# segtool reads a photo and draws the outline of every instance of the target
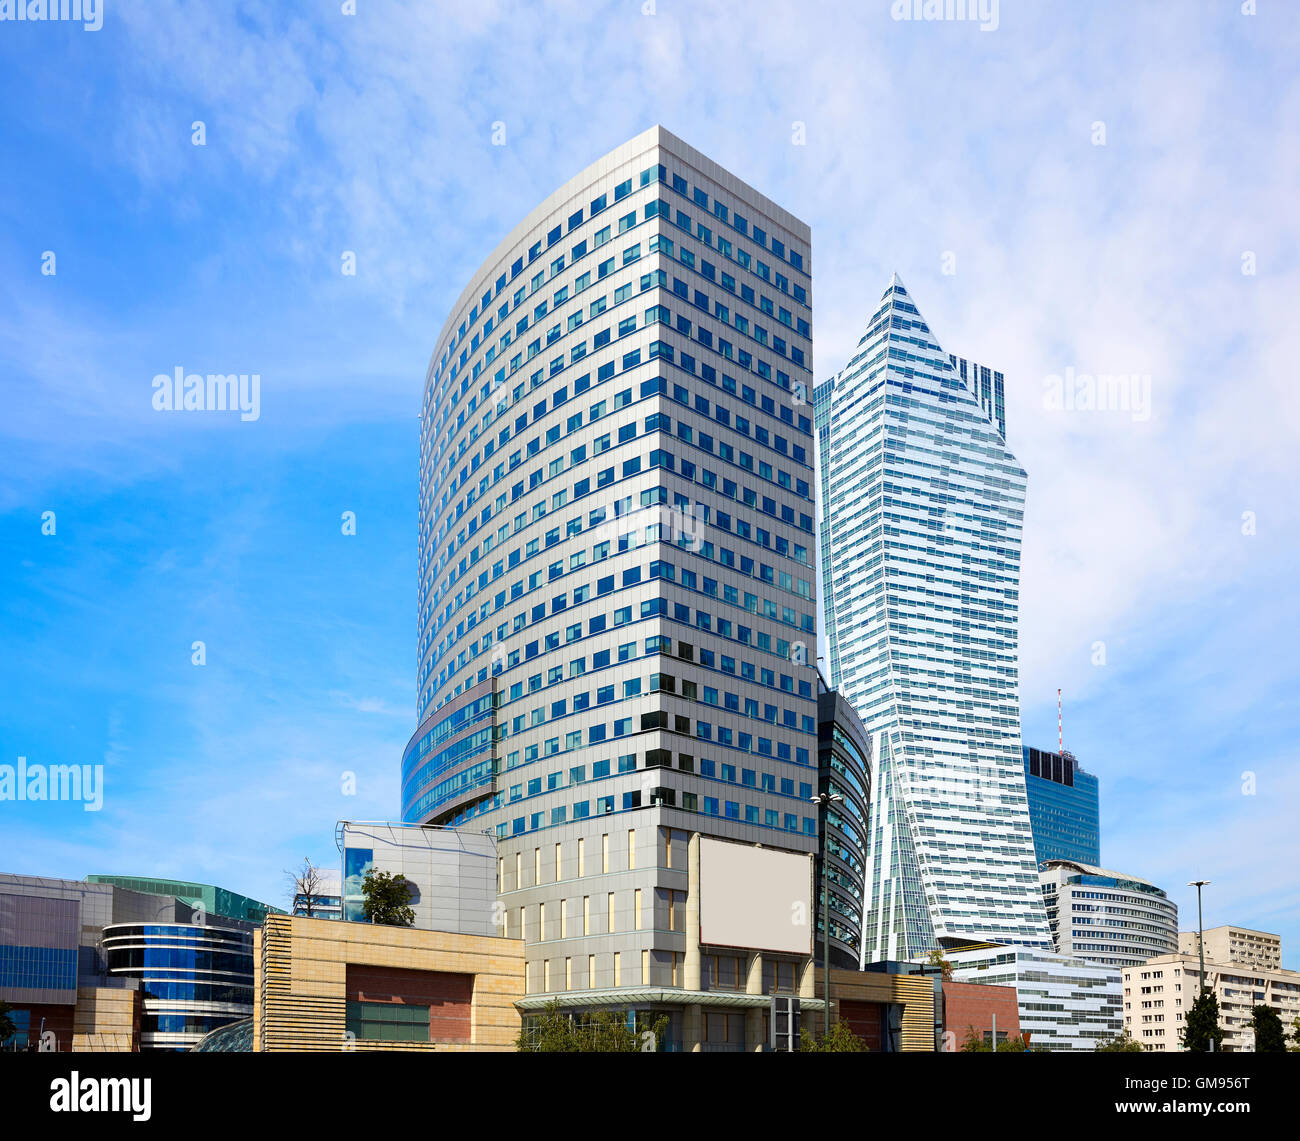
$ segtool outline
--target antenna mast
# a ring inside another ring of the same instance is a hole
[[[1063,742],[1062,696],[1061,695],[1062,691],[1058,687],[1058,752],[1064,755]]]

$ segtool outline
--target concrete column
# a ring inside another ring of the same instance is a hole
[[[683,987],[689,991],[699,991],[701,987],[701,957],[699,937],[700,927],[700,834],[696,832],[691,834],[688,844],[688,891],[685,912],[685,948],[683,966]]]
[[[804,963],[799,986],[799,997],[806,999],[812,999],[816,997],[816,989],[817,977],[815,960],[811,957]]]
[[[693,831],[688,842],[688,892],[685,911],[685,948],[683,964],[683,988],[688,991],[699,992],[701,988],[701,955],[699,938],[700,926],[700,834]],[[683,1049],[693,1052],[702,1052],[702,1008],[697,1003],[685,1006],[683,1021]]]
[[[752,1052],[761,1052],[767,1042],[764,1033],[762,1008],[753,1008],[746,1011],[746,1050]],[[750,954],[746,984],[746,993],[752,995],[763,995],[763,957],[761,952],[754,951]]]

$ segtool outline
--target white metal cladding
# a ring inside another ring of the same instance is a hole
[[[905,958],[928,951],[942,938],[975,939],[1050,947],[1025,794],[1018,705],[1017,629],[1020,545],[1027,478],[1002,437],[1000,391],[988,398],[960,377],[896,276],[887,288],[849,365],[817,391],[821,454],[823,584],[827,599],[832,683],[852,702],[877,746],[871,849],[863,934],[863,961]]]

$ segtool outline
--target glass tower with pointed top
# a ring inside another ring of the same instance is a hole
[[[1027,476],[1006,444],[1002,375],[942,350],[899,278],[893,277],[848,365],[814,392],[819,458],[822,577],[831,682],[855,707],[870,735],[878,769],[872,785],[869,864],[865,892],[861,960],[903,959],[931,951],[942,941],[989,941],[1050,948],[1027,805],[1019,720],[1017,631],[1020,547]]]

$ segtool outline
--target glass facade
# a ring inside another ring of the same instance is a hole
[[[824,846],[817,859],[815,871],[818,886],[817,943],[814,955],[821,961],[826,924],[822,907],[829,894],[830,956],[832,966],[856,970],[860,963],[862,912],[868,850],[868,808],[872,770],[869,737],[850,705],[834,691],[822,689],[819,701],[819,791],[840,798],[826,809],[824,820]],[[827,861],[825,894],[822,888],[822,862]]]
[[[809,230],[806,226],[659,127],[620,147],[561,188],[527,218],[475,274],[444,326],[427,372],[421,438],[416,732],[402,759],[402,819],[493,832],[508,934],[526,937],[530,993],[620,985],[681,986],[684,937],[671,918],[684,885],[684,837],[697,830],[810,854],[817,848],[816,598]],[[589,918],[580,922],[555,862],[613,873],[610,849],[625,878],[587,887]],[[655,868],[655,842],[683,863]],[[646,914],[638,923],[632,899],[639,889]]]
[[[974,939],[1050,947],[1026,802],[1018,703],[1017,628],[1020,542],[1027,477],[1005,444],[1000,383],[983,389],[984,369],[966,364],[966,379],[941,348],[897,276],[888,287],[848,365],[815,393],[820,450],[823,586],[832,686],[852,702],[871,736],[876,762],[863,940],[864,961],[908,958],[931,950],[939,939]]]
[[[251,1016],[253,1003],[252,931],[228,928],[175,924],[117,924],[104,928],[103,945],[110,976],[138,979],[143,1001],[140,1049],[189,1050],[212,1030]]]
[[[280,909],[217,886],[185,881],[114,875],[88,875],[85,882],[113,885],[132,891],[160,896],[175,897],[191,907],[198,908],[210,916],[221,916],[260,925],[268,912],[283,914]]]
[[[1048,860],[1069,860],[1094,865],[1100,863],[1098,782],[1096,776],[1084,771],[1070,753],[1056,753],[1023,746],[1023,758],[1029,814],[1037,859],[1040,864]]]
[[[372,848],[345,847],[343,854],[343,881],[342,918],[347,921],[358,922],[364,921],[364,901],[363,886],[366,874],[374,865],[374,853]]]

